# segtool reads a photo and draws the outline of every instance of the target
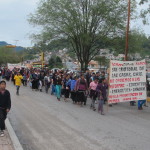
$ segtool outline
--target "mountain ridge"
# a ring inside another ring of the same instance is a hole
[[[17,52],[24,50],[25,48],[21,46],[16,46],[15,49]],[[0,41],[0,46],[12,45],[13,44],[9,44],[5,41]]]

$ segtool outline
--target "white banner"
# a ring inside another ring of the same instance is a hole
[[[15,64],[13,64],[7,63],[7,66],[9,70],[13,70],[15,68],[21,68],[21,63]]]
[[[145,60],[141,60],[143,61],[111,61],[110,64],[110,68],[109,85],[110,83],[109,90],[109,94],[108,103],[114,103],[131,101],[144,100],[146,100],[146,64]]]

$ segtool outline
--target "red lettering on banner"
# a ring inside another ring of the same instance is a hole
[[[109,95],[109,98],[118,98],[118,95]]]
[[[123,64],[117,63],[112,63],[112,66],[123,66]]]
[[[121,101],[118,99],[112,99],[114,100],[109,100],[109,103],[117,103]]]
[[[138,93],[128,93],[126,94],[120,94],[119,97],[126,97],[137,96],[140,94]]]
[[[139,95],[142,96],[144,94],[140,92]]]
[[[146,62],[136,62],[136,65],[141,65],[139,66],[143,65],[146,65]]]
[[[125,84],[114,84],[110,85],[110,88],[124,88],[125,86]]]
[[[114,83],[114,79],[112,79],[111,78],[110,83]]]
[[[115,79],[115,81],[116,83],[121,82],[131,82],[132,80],[132,78],[123,78],[119,79]]]
[[[131,101],[131,98],[123,98],[123,101]]]
[[[138,100],[137,97],[133,97],[132,100]]]
[[[132,81],[140,81],[140,78],[132,78]]]

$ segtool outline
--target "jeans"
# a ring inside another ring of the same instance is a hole
[[[52,96],[55,92],[56,95],[56,86],[54,85],[52,85],[51,94]]]
[[[146,100],[139,100],[138,103],[138,108],[141,108],[144,103],[146,103]]]

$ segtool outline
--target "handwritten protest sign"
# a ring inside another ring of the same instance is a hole
[[[109,90],[109,94],[108,103],[114,103],[131,101],[144,100],[146,99],[146,64],[145,60],[141,60],[143,61],[111,61],[110,64],[110,72],[109,81],[110,85]]]

